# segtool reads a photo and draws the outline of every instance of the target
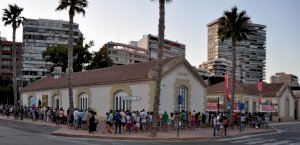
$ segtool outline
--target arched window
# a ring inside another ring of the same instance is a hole
[[[128,94],[126,92],[122,91],[117,91],[119,92],[115,93],[114,98],[114,108],[115,110],[119,110],[123,109],[126,110],[130,110],[131,106],[130,108],[131,101],[127,100],[123,100],[123,98],[128,96]]]
[[[180,85],[178,89],[178,96],[182,96],[183,97],[182,102],[179,106],[180,112],[182,110],[186,111],[187,110],[187,106],[186,99],[188,94],[188,90],[186,86],[182,85]]]
[[[55,109],[59,109],[59,100],[60,102],[59,97],[58,95],[54,95],[52,101],[52,108]]]
[[[88,98],[88,94],[84,93],[83,93],[79,95],[79,107],[78,105],[79,109],[86,110],[89,108],[89,104],[88,100],[89,102]]]

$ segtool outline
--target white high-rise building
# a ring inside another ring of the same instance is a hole
[[[259,80],[265,80],[266,54],[266,26],[264,25],[251,23],[251,31],[249,35],[248,40],[244,41],[237,42],[236,60],[237,62],[236,77],[237,81],[245,83],[255,83]],[[215,20],[207,25],[208,29],[208,63],[222,58],[227,60],[231,62],[232,58],[232,51],[231,40],[227,39],[221,42],[221,38],[218,35],[218,26],[219,28],[218,20]],[[219,70],[213,72],[221,73]],[[225,71],[226,69],[222,69]],[[230,68],[231,70],[231,65]]]
[[[69,36],[69,22],[67,21],[58,20],[40,19],[26,19],[23,26],[23,41],[24,45],[23,50],[23,65],[22,76],[24,81],[28,83],[40,78],[49,72],[49,71],[47,66],[52,64],[49,62],[45,62],[42,56],[43,51],[45,51],[49,46],[58,45],[67,45]],[[74,42],[79,39],[80,33],[79,26],[78,24],[74,24]]]

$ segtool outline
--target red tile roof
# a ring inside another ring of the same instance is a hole
[[[284,83],[276,83],[272,84],[263,84],[262,95],[264,97],[276,97],[277,95],[277,93],[279,93],[281,89],[282,88],[284,87]],[[236,83],[236,91],[234,92],[238,93],[253,94],[259,95],[259,92],[256,86],[256,84],[248,84]],[[208,87],[207,90],[207,94],[224,93],[225,95],[224,82],[222,82]]]
[[[150,61],[148,62],[144,62],[126,65],[116,66],[111,67],[92,70],[91,70],[84,72],[77,72],[73,74],[72,85],[74,87],[94,85],[109,84],[127,82],[132,82],[150,80],[148,77],[148,72],[151,70],[155,70],[156,68],[156,61]],[[24,92],[53,89],[58,88],[62,88],[67,87],[67,77],[68,76],[64,75],[57,79],[52,78],[54,77],[46,77],[39,80],[29,85],[24,88]],[[165,64],[176,58],[172,58],[174,59],[167,59],[163,61],[163,64]]]

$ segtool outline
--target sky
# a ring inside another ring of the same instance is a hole
[[[166,25],[165,38],[186,44],[186,58],[193,66],[198,66],[203,62],[207,60],[207,29],[206,25],[222,15],[224,11],[236,5],[241,10],[246,10],[253,23],[263,24],[267,26],[267,36],[266,49],[267,53],[266,64],[266,81],[269,81],[269,77],[277,72],[284,72],[294,74],[300,77],[300,8],[300,0],[173,0],[173,2],[166,5]],[[139,40],[145,35],[149,34],[158,35],[158,1],[151,2],[151,0],[88,0],[89,4],[85,16],[80,15],[76,15],[75,20],[87,41],[93,40],[96,44],[90,51],[97,51],[105,43],[111,41],[126,43],[133,40]],[[22,14],[24,17],[37,19],[40,18],[60,20],[68,20],[68,15],[67,11],[59,12],[55,10],[59,3],[59,0],[0,0],[0,16],[3,16],[3,8],[7,8],[9,4],[16,4],[25,9]],[[5,26],[1,21],[0,26],[1,36],[11,40],[12,34],[12,28],[9,26]],[[17,41],[22,41],[22,27],[17,30]]]

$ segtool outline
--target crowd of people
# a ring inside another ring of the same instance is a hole
[[[178,129],[183,130],[197,130],[201,128],[213,127],[217,135],[226,134],[227,128],[230,127],[243,130],[247,127],[260,128],[262,127],[267,128],[270,120],[270,115],[267,113],[234,113],[232,119],[232,123],[230,123],[229,116],[227,113],[208,112],[202,112],[204,113],[194,111],[192,112],[183,111],[179,112],[175,111],[170,113],[165,112],[154,118],[153,112],[146,112],[144,109],[140,111],[120,110],[111,110],[107,112],[105,120],[101,120],[97,115],[97,112],[91,109],[82,110],[74,108],[73,113],[65,112],[62,108],[38,107],[33,106],[31,107],[24,106],[24,107],[8,105],[0,105],[0,113],[7,116],[8,119],[11,114],[17,119],[20,118],[21,120],[25,117],[33,120],[33,121],[41,121],[58,124],[68,124],[68,128],[80,129],[85,130],[89,130],[89,133],[95,133],[99,127],[99,123],[102,122],[106,125],[103,131],[104,134],[120,133],[119,134],[127,132],[130,134],[132,132],[146,132],[154,129],[165,132]],[[157,123],[156,128],[153,128],[154,122]]]

